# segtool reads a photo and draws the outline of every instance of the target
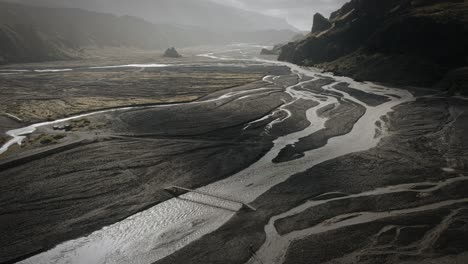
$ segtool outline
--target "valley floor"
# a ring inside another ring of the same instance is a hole
[[[0,183],[4,190],[0,198],[0,262],[54,263],[409,263],[463,263],[467,261],[468,215],[467,165],[468,157],[468,105],[465,98],[439,97],[437,91],[425,89],[402,90],[366,83],[255,57],[258,50],[236,46],[227,52],[207,53],[178,60],[151,60],[105,61],[96,66],[89,62],[74,62],[64,65],[13,65],[0,74],[0,91],[5,114],[0,120],[3,131],[26,125],[13,117],[30,122],[39,122],[106,108],[116,109],[54,124],[44,124],[28,136],[21,147],[14,145],[0,157]],[[175,198],[163,189],[174,184],[250,203],[257,211],[241,210],[240,205],[193,193],[185,194]],[[71,131],[53,131],[52,125],[71,124]],[[140,105],[132,108],[118,108],[129,105]]]

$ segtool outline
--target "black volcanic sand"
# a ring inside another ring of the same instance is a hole
[[[252,135],[243,136],[239,131],[242,127],[232,127],[228,119],[223,123],[208,123],[198,124],[195,113],[190,126],[206,130],[197,136],[174,136],[169,131],[164,135],[148,137],[102,135],[99,139],[78,145],[72,149],[42,157],[26,164],[7,169],[0,172],[3,191],[0,200],[1,205],[0,222],[2,229],[2,238],[0,244],[1,262],[33,252],[49,248],[60,242],[81,236],[118,221],[146,208],[171,198],[162,188],[174,185],[196,188],[233,174],[261,157],[271,146],[271,142],[267,139]],[[250,112],[258,111],[259,116],[263,115],[267,109],[254,109]],[[243,117],[239,115],[238,119],[251,120],[249,116]],[[210,131],[215,125],[219,131]],[[274,107],[278,104],[274,101],[270,107]]]
[[[73,62],[68,62],[61,67],[68,66],[75,71],[52,73],[19,73],[12,75],[0,76],[0,113],[9,113],[21,118],[23,122],[18,122],[7,116],[0,116],[0,141],[8,140],[4,132],[13,128],[24,127],[31,123],[42,122],[105,109],[112,109],[129,106],[143,106],[190,102],[198,100],[217,91],[221,91],[234,87],[242,87],[247,84],[261,80],[266,74],[289,74],[289,69],[285,67],[252,65],[235,65],[231,62],[221,63],[215,63],[209,60],[195,59],[191,57],[180,61],[162,61],[166,63],[188,63],[181,67],[175,66],[159,68],[121,68],[99,69],[78,68],[84,66],[79,63],[86,63],[87,67],[91,66],[94,60]],[[46,64],[19,65],[15,68],[46,68]],[[129,62],[124,58],[120,62],[108,59],[108,64],[120,65]],[[17,154],[19,148],[15,148],[0,157],[2,159],[11,154]]]
[[[350,214],[354,212],[386,212],[390,210],[399,210],[407,208],[416,207],[431,203],[436,203],[445,200],[464,198],[463,192],[468,192],[468,180],[455,183],[432,192],[426,197],[421,197],[421,193],[409,191],[404,191],[397,193],[384,194],[373,196],[359,197],[351,199],[336,200],[325,204],[314,207],[299,214],[279,219],[275,222],[275,226],[279,234],[283,235],[294,231],[301,230],[317,225],[328,219],[335,217],[337,212],[341,214]]]
[[[349,87],[349,84],[345,83],[340,83],[336,85],[335,84],[334,88],[340,91],[342,91],[348,94],[370,106],[377,106],[383,103],[390,101],[388,98],[380,95],[372,94],[359,90],[352,88]]]
[[[355,124],[364,114],[366,110],[364,107],[355,103],[351,103],[341,100],[341,104],[337,107],[331,108],[324,107],[321,112],[321,116],[330,118],[325,124],[325,128],[309,136],[299,139],[299,142],[293,145],[289,145],[282,149],[278,155],[272,162],[279,163],[284,162],[300,158],[304,156],[304,152],[324,146],[328,141],[329,138],[346,134],[350,132]]]
[[[382,187],[400,184],[442,180],[465,175],[468,162],[468,107],[464,101],[453,99],[420,99],[415,102],[398,106],[390,118],[390,135],[382,140],[379,146],[367,151],[351,154],[322,163],[302,173],[292,176],[286,181],[274,187],[257,199],[252,205],[259,210],[252,212],[240,212],[219,229],[156,263],[246,263],[265,241],[264,227],[271,218],[320,195],[331,192],[342,192],[337,197],[376,189]],[[438,209],[390,217],[364,224],[354,225],[307,237],[292,243],[286,255],[286,263],[440,263],[466,263],[468,259],[466,244],[468,236],[468,203],[460,203]],[[282,234],[311,227],[331,217],[354,212],[383,212],[416,207],[441,201],[468,198],[466,180],[448,185],[425,195],[416,195],[407,191],[394,194],[385,194],[362,198],[353,198],[312,208],[298,215],[277,221],[275,225]],[[454,168],[453,172],[442,171],[447,167]],[[381,231],[388,226],[388,232]],[[426,185],[419,189],[431,187]]]
[[[324,90],[318,86],[313,83],[304,86],[304,90],[309,90],[335,97],[340,101],[340,105],[333,107],[325,107],[319,110],[319,116],[329,118],[325,124],[325,128],[309,136],[299,139],[299,143],[292,145],[292,144],[281,150],[279,154],[272,162],[279,163],[289,161],[300,158],[304,156],[304,152],[324,146],[330,138],[347,134],[351,131],[354,125],[364,114],[366,109],[362,106],[353,102],[346,101],[342,99],[342,95],[329,91]],[[382,96],[371,94],[348,87],[348,84],[340,83],[333,86],[336,89],[347,93],[371,106],[377,106],[388,101],[388,98]],[[322,85],[332,84],[332,81],[324,79],[320,81]]]
[[[269,130],[264,127],[281,113],[249,126],[250,122],[269,116],[292,98],[283,89],[298,82],[298,78],[284,67],[266,67],[256,66],[238,67],[224,66],[165,69],[150,69],[144,74],[135,70],[98,70],[92,71],[109,81],[108,73],[120,79],[101,91],[112,97],[111,104],[121,105],[118,96],[136,94],[153,99],[165,98],[179,102],[185,97],[194,98],[191,103],[114,112],[88,118],[91,124],[106,122],[105,127],[79,130],[68,133],[59,152],[49,150],[50,146],[21,149],[19,163],[11,162],[0,171],[0,181],[3,193],[0,199],[0,262],[23,258],[30,254],[43,251],[61,242],[82,236],[171,198],[164,188],[173,185],[196,188],[227,177],[255,162],[272,147],[272,141],[278,137],[306,128],[310,123],[304,119],[307,108],[318,104],[313,100],[286,108],[293,112],[293,117]],[[368,151],[348,155],[320,164],[279,184],[253,202],[257,212],[239,212],[226,225],[157,263],[245,263],[265,240],[264,227],[270,218],[323,193],[340,191],[342,196],[385,186],[409,182],[434,181],[463,174],[468,156],[467,143],[468,115],[466,101],[451,99],[425,99],[397,107],[390,121],[391,134],[377,147]],[[275,224],[281,234],[310,227],[334,216],[359,211],[383,212],[466,196],[467,189],[459,182],[423,197],[408,192],[332,202],[306,211],[298,215],[279,220]],[[353,232],[354,226],[320,234],[323,239],[317,240],[312,236],[293,243],[287,255],[288,263],[316,263],[340,258],[344,255],[364,252],[382,227],[405,221],[403,216],[359,226],[360,233]],[[298,158],[305,151],[322,146],[332,137],[347,133],[358,118],[363,115],[364,107],[341,99],[339,107],[320,109],[320,116],[331,117],[324,129],[299,141],[294,149],[286,148],[276,159],[280,162]],[[453,207],[414,214],[413,221],[420,223],[409,226],[410,236],[400,230],[403,239],[417,241],[442,220]],[[418,257],[442,257],[452,248],[455,255],[461,252],[454,244],[453,233],[441,232],[438,254],[427,254]],[[342,90],[370,104],[382,103],[386,100],[342,85]],[[333,80],[321,79],[305,85],[303,89],[337,97],[342,95],[320,88]],[[284,74],[274,85],[259,81],[259,77],[268,74]],[[336,249],[325,252],[313,250],[338,240]],[[467,237],[465,221],[453,221],[460,229],[457,234]],[[100,83],[83,94],[99,94]],[[192,87],[194,76],[209,80]],[[43,76],[54,80],[48,84],[60,83],[58,77],[47,74]],[[80,91],[57,88],[59,95]],[[37,93],[46,92],[52,85],[44,85]],[[97,102],[104,102],[100,99],[85,105],[88,110]],[[52,133],[49,128],[42,128],[36,133]],[[356,245],[348,245],[353,237],[360,240]],[[443,172],[444,167],[454,168],[455,172]],[[28,89],[36,76],[23,85]],[[461,209],[454,219],[458,219],[465,212]],[[71,78],[78,81],[84,74]],[[167,76],[154,81],[155,76]]]
[[[169,107],[160,107],[148,109],[128,111],[122,114],[118,114],[114,123],[114,131],[139,135],[191,136],[210,133],[225,128],[228,123],[230,127],[237,127],[258,119],[264,116],[283,104],[283,100],[290,98],[282,92],[282,89],[278,87],[271,87],[260,97],[249,91],[260,88],[267,87],[264,82],[258,82],[252,84],[225,90],[219,93],[215,93],[201,99],[208,102],[201,103],[187,104]],[[245,91],[245,93],[222,100],[209,101],[213,99],[228,93],[234,93],[237,91]],[[247,99],[239,100],[239,97],[253,95]],[[262,103],[258,102],[262,99]]]
[[[299,126],[301,130],[307,128],[310,124],[306,116],[306,112],[310,107],[317,106],[319,102],[309,100],[299,99],[297,103],[288,106],[285,108],[295,114],[292,117],[284,121],[281,126],[275,126],[271,129],[271,133],[282,136],[287,135],[295,131],[297,131],[296,127]],[[315,89],[323,91],[320,87],[330,84],[332,81],[325,79],[320,79],[306,84],[303,86],[312,87]],[[301,81],[308,80],[306,78]],[[295,89],[302,90],[297,88]]]
[[[107,125],[100,129],[86,129],[65,133],[67,137],[54,150],[53,146],[26,148],[21,153],[17,163],[14,157],[8,159],[0,174],[0,180],[3,187],[0,203],[0,223],[2,227],[0,245],[0,262],[22,259],[28,255],[46,250],[61,242],[82,236],[171,198],[164,188],[173,185],[196,188],[224,178],[252,164],[271,148],[272,142],[279,134],[265,134],[264,126],[253,126],[245,129],[248,123],[268,115],[291,98],[283,92],[286,85],[277,86],[259,81],[206,95],[192,103],[113,112],[86,118],[92,124],[106,121]],[[278,131],[298,131],[308,126],[303,121]],[[294,109],[296,116],[304,118],[306,108]],[[37,133],[54,133],[48,128],[41,128]],[[286,76],[292,86],[298,79]],[[282,67],[272,69],[280,74],[286,70]],[[233,96],[215,100],[225,94]],[[319,86],[323,83],[318,80],[315,85]]]
[[[286,67],[241,64],[231,61],[225,61],[221,62],[197,56],[194,51],[186,51],[187,56],[180,59],[162,58],[161,54],[151,51],[108,49],[96,51],[92,57],[80,60],[9,65],[0,67],[0,114],[7,113],[15,115],[23,120],[22,127],[26,124],[59,119],[80,113],[125,106],[145,105],[194,101],[211,93],[261,80],[266,75],[274,75],[287,74],[290,70]],[[93,67],[124,65],[130,64],[164,64],[173,65],[166,67],[146,68],[134,67],[97,69]],[[0,132],[10,129],[10,121],[0,117]],[[74,71],[54,72],[36,72],[32,70],[47,70],[50,69],[70,69]],[[14,70],[27,70],[27,72],[20,72]]]
[[[452,206],[448,206],[442,209],[405,215],[398,217],[390,217],[367,224],[362,224],[344,228],[313,236],[306,239],[297,241],[292,244],[288,252],[284,263],[327,263],[327,261],[334,261],[334,263],[345,263],[349,261],[356,263],[402,263],[406,261],[414,261],[418,263],[428,263],[431,259],[444,257],[448,260],[443,261],[439,259],[437,263],[464,263],[449,261],[452,255],[455,256],[465,253],[468,240],[466,227],[468,216],[468,202]],[[466,261],[466,255],[462,258]],[[313,262],[309,260],[313,256]]]

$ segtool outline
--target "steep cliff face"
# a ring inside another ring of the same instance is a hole
[[[416,1],[406,0],[353,0],[331,15],[329,21],[332,26],[324,28],[320,26],[304,40],[290,43],[283,48],[279,59],[303,65],[315,65],[342,75],[349,75],[358,79],[388,82],[397,84],[432,85],[441,79],[448,71],[466,65],[468,52],[468,0],[420,0]]]
[[[320,13],[316,13],[314,16],[313,22],[312,33],[317,33],[322,32],[328,29],[332,26],[332,23],[322,15]]]

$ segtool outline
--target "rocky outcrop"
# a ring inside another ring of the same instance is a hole
[[[311,65],[318,66],[342,75],[348,75],[359,79],[375,81],[382,81],[398,84],[406,84],[427,86],[436,84],[449,71],[466,65],[468,54],[468,5],[467,1],[459,0],[421,0],[417,1],[403,0],[352,0],[330,16],[331,29],[318,34],[320,26],[305,39],[287,44],[283,47],[279,59],[303,65]],[[317,16],[318,22],[323,20]]]
[[[451,71],[436,85],[437,88],[448,91],[450,95],[459,95],[468,96],[468,67],[459,68]]]
[[[261,51],[261,55],[279,55],[281,52],[281,50],[284,45],[282,44],[276,44],[271,50],[264,48]]]
[[[275,55],[274,51],[269,49],[263,48],[262,49],[260,53],[262,55]]]
[[[172,48],[168,48],[163,55],[163,57],[172,58],[180,58],[182,57],[174,47],[170,47]]]
[[[332,27],[332,23],[322,15],[320,13],[316,13],[314,16],[313,22],[312,33],[317,33],[322,32]]]

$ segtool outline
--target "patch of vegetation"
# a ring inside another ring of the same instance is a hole
[[[40,143],[44,145],[52,143],[53,141],[52,139],[47,137],[48,138],[42,138],[40,141]]]
[[[71,123],[73,128],[82,128],[89,127],[91,123],[91,121],[90,120],[86,118],[84,118],[80,119],[72,120]]]
[[[58,143],[58,141],[66,137],[66,135],[64,134],[60,134],[48,135],[42,134],[40,135],[34,139],[30,140],[29,143],[39,142],[42,145],[54,144]]]
[[[62,134],[56,134],[58,135],[54,135],[53,138],[53,139],[58,140],[62,139],[66,137],[66,135]]]

